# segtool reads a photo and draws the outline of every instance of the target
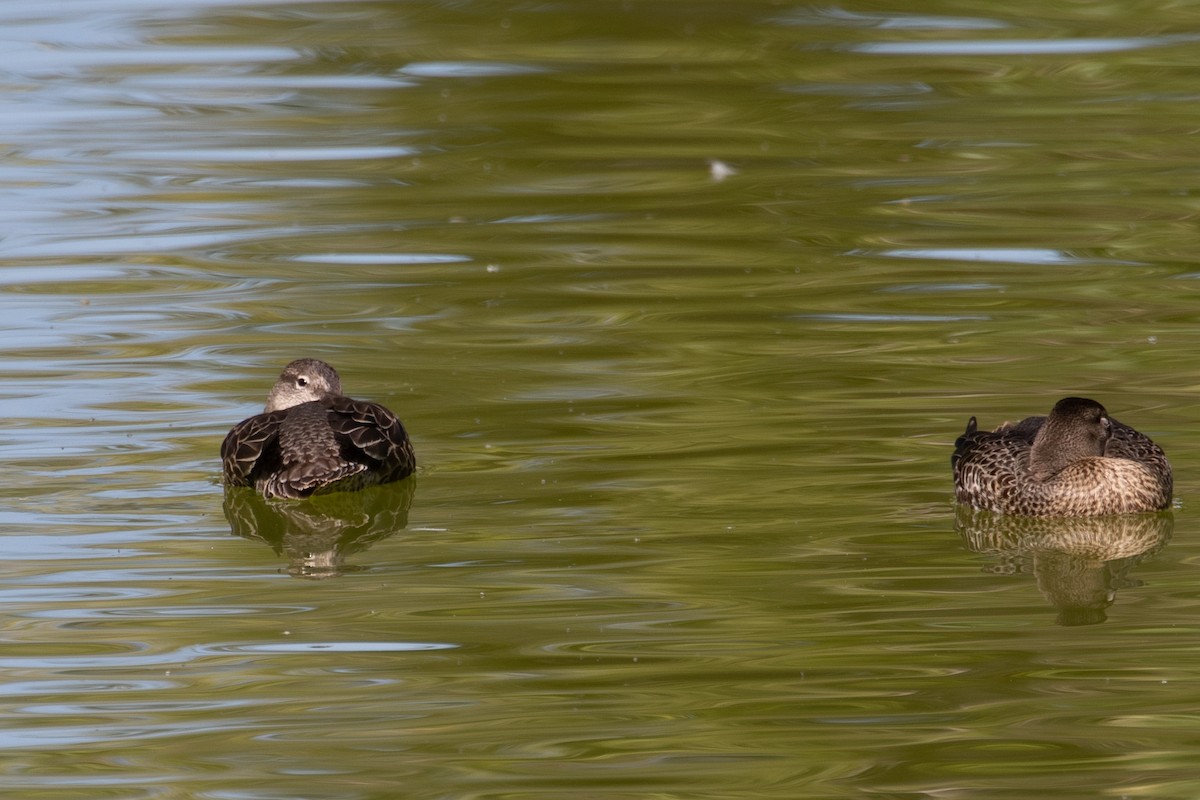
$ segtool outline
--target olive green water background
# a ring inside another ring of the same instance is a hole
[[[561,2],[7,2],[0,3],[0,538],[6,557],[0,576],[0,790],[24,799],[441,800],[800,798],[1194,798],[1200,794],[1200,525],[1200,324],[1200,7],[1166,3],[825,3],[565,0]],[[1164,445],[1178,472],[1174,514],[1055,527],[955,518],[947,460],[953,441],[973,413],[986,425],[1046,410],[1064,394],[1089,395]],[[413,482],[339,502],[278,508],[222,494],[217,449],[230,425],[257,410],[282,364],[305,355],[337,365],[349,393],[389,404],[409,426],[423,468]]]

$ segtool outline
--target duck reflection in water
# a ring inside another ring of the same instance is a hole
[[[262,541],[288,560],[287,572],[294,577],[325,580],[361,568],[346,563],[347,556],[364,551],[377,542],[405,529],[415,493],[415,479],[410,479],[356,492],[343,492],[318,496],[305,503],[282,503],[269,501],[245,489],[226,489],[224,512],[234,534],[247,539]]]
[[[1039,589],[1048,602],[1058,610],[1057,623],[1065,627],[1103,623],[1118,590],[1142,585],[1129,575],[1134,566],[1166,545],[1173,531],[1173,514],[1164,513],[1066,518],[1035,518],[997,515],[960,506],[956,515],[956,528],[969,550],[995,557],[998,563],[983,570],[992,574],[1033,574]]]

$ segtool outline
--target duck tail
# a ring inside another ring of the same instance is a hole
[[[964,433],[957,438],[955,442],[955,449],[951,457],[951,462],[952,468],[956,468],[959,462],[969,451],[973,443],[974,437],[978,430],[977,419],[973,415],[968,422]]]

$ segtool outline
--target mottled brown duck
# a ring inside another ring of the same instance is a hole
[[[230,430],[221,445],[224,479],[229,486],[250,486],[267,497],[300,499],[319,493],[357,490],[365,487],[403,479],[415,470],[415,456],[408,436],[399,419],[381,404],[344,397],[338,372],[321,360],[305,358],[288,363],[270,392],[263,412],[239,423]]]
[[[1005,423],[991,432],[978,430],[976,419],[972,416],[964,433],[957,439],[951,460],[956,498],[960,503],[1000,513],[1025,516],[1085,516],[1158,511],[1169,507],[1172,499],[1172,469],[1164,452],[1150,438],[1110,417],[1101,403],[1085,398],[1069,397],[1059,401],[1047,416],[1029,417],[1017,423]]]

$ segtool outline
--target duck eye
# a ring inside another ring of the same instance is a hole
[[[307,378],[303,376],[298,376],[296,380],[297,386],[304,387],[308,386],[309,382]]]

